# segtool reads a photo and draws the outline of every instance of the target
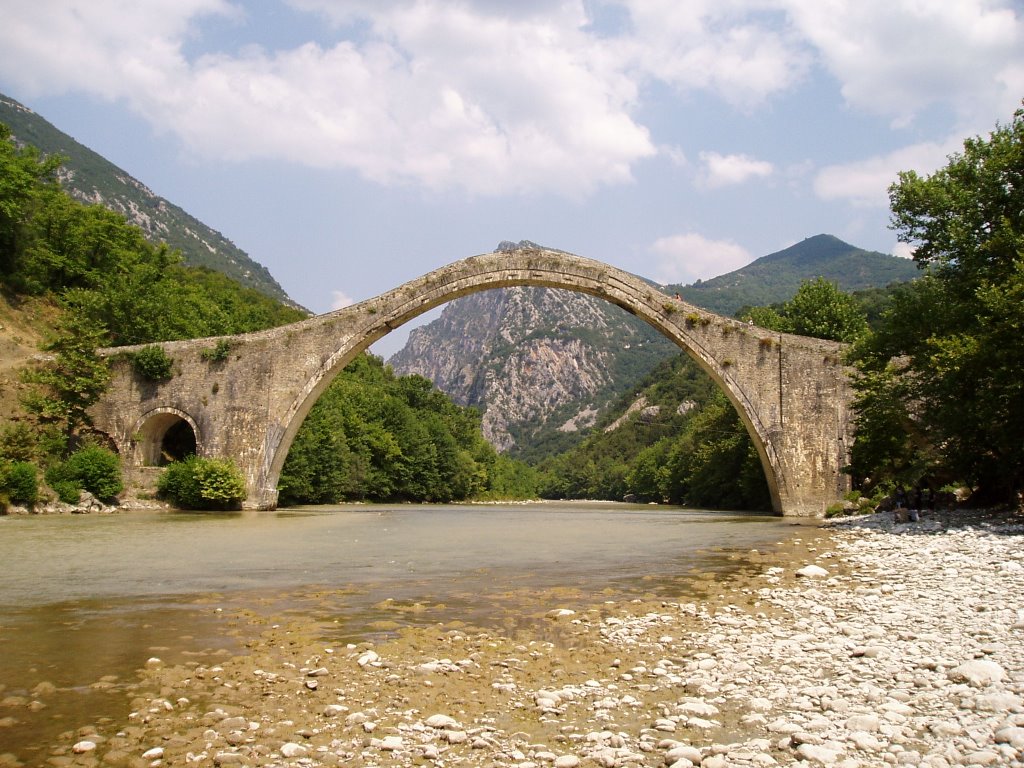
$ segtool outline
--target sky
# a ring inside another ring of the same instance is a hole
[[[491,251],[503,240],[526,240],[600,260],[667,285],[715,277],[814,235],[827,232],[861,248],[910,256],[890,228],[887,190],[902,169],[931,174],[971,138],[1009,122],[1024,98],[1024,2],[1017,0],[269,0],[5,0],[0,33],[0,89],[224,235],[268,268],[292,298],[317,314],[367,299],[458,259]],[[385,357],[400,347],[404,336],[392,334],[373,348]]]

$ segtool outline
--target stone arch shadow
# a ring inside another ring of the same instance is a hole
[[[379,339],[431,309],[472,293],[514,286],[546,287],[585,293],[604,300],[647,322],[695,360],[729,399],[751,437],[760,458],[771,497],[773,511],[780,514],[786,511],[787,480],[774,438],[774,425],[765,424],[758,409],[736,378],[729,360],[713,353],[692,329],[707,327],[710,317],[746,333],[746,325],[674,300],[641,279],[607,265],[566,255],[575,262],[585,262],[590,269],[567,275],[561,260],[546,268],[533,263],[526,269],[510,271],[509,259],[496,259],[491,266],[479,270],[472,263],[500,253],[465,260],[427,275],[389,293],[335,313],[360,311],[372,319],[346,343],[340,345],[292,401],[284,420],[284,429],[275,450],[264,456],[264,496],[272,491],[276,505],[276,486],[288,452],[298,430],[313,404],[345,366]],[[467,274],[448,279],[452,270],[468,265]],[[668,312],[666,302],[674,302]]]

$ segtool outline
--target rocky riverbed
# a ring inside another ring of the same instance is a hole
[[[131,693],[133,712],[126,723],[98,724],[67,733],[46,758],[51,765],[455,766],[462,765],[573,768],[577,766],[873,766],[1024,766],[1024,519],[1015,516],[927,517],[920,523],[894,526],[885,514],[822,529],[803,528],[777,552],[750,555],[755,567],[725,582],[710,584],[706,600],[677,602],[649,601],[563,606],[530,631],[513,637],[454,624],[404,630],[377,645],[333,642],[331,625],[300,615],[234,617],[249,637],[247,653],[212,664],[167,665],[154,656]]]

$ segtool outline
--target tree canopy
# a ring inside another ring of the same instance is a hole
[[[859,342],[852,358],[857,365],[857,437],[853,452],[853,469],[858,476],[902,482],[963,482],[978,489],[980,499],[1007,498],[1021,488],[1024,461],[1024,335],[1024,110],[1018,110],[1009,125],[998,125],[988,137],[967,139],[962,152],[951,155],[946,166],[927,177],[904,171],[890,189],[892,224],[901,241],[914,247],[914,259],[928,270],[921,278],[897,291],[879,329]]]
[[[818,276],[815,280],[803,281],[793,298],[779,306],[754,307],[741,314],[742,319],[749,320],[760,326],[773,330],[837,341],[852,342],[868,329],[864,307],[856,298],[840,290],[836,284]]]
[[[360,355],[333,381],[311,410],[295,438],[282,471],[279,487],[281,503],[332,503],[351,500],[444,502],[474,498],[530,497],[535,494],[535,480],[526,466],[500,455],[483,439],[477,410],[456,405],[422,376],[397,377],[377,356]]]

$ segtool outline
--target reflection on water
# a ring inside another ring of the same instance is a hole
[[[702,576],[737,569],[736,553],[765,548],[788,536],[789,523],[778,518],[599,503],[553,503],[533,505],[432,506],[341,506],[230,514],[151,512],[110,516],[0,517],[0,645],[0,753],[13,752],[29,763],[43,762],[55,735],[107,717],[124,718],[129,697],[123,688],[153,655],[172,663],[209,660],[241,650],[249,627],[245,615],[275,616],[297,611],[331,622],[337,642],[379,637],[405,626],[453,621],[510,632],[532,627],[550,607],[649,596],[677,598],[709,583]]]

